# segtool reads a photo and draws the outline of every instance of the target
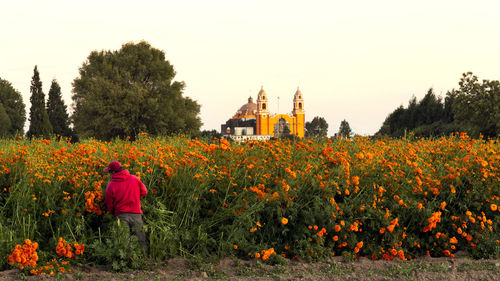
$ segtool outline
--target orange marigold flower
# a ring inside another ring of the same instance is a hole
[[[398,258],[402,260],[407,260],[405,256],[404,257],[404,252],[403,250],[399,250],[397,254]]]
[[[440,204],[440,209],[443,210],[444,210],[447,203],[444,201]]]
[[[351,180],[352,184],[355,185],[359,185],[359,177],[357,176],[353,176]]]
[[[281,223],[284,225],[286,225],[288,223],[288,219],[284,217],[281,219]]]
[[[491,211],[497,211],[498,210],[498,206],[495,204],[491,204],[490,207]]]
[[[392,224],[388,226],[387,229],[389,232],[393,232],[395,225],[392,225]]]
[[[472,239],[472,237],[469,233],[466,237],[466,239],[469,243]]]
[[[323,228],[315,234],[317,234],[317,236],[321,237],[326,234],[327,236],[327,233],[325,228]]]

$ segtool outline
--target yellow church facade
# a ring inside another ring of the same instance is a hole
[[[289,136],[304,137],[305,127],[305,113],[303,95],[298,88],[294,96],[292,112],[288,114],[271,114],[269,108],[269,100],[267,94],[262,87],[258,94],[256,104],[250,96],[248,103],[244,105],[237,111],[235,115],[224,124],[221,125],[221,131],[224,136],[236,140],[253,139],[264,140],[273,137],[277,138],[284,136]]]

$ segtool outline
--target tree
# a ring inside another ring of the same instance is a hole
[[[45,105],[45,95],[42,90],[42,83],[40,80],[39,73],[36,65],[34,68],[34,74],[32,78],[30,90],[31,94],[30,100],[31,104],[30,113],[30,125],[27,134],[28,137],[40,137],[49,138],[52,133],[52,127],[49,120]]]
[[[6,123],[0,122],[3,128],[7,130],[6,136],[13,136],[17,134],[23,135],[24,131],[24,126],[26,118],[25,115],[26,115],[25,106],[20,93],[12,87],[11,83],[7,81],[0,78],[0,102],[3,106],[4,110],[6,114],[9,119],[9,126],[7,126],[7,120]]]
[[[62,99],[61,89],[59,85],[55,79],[52,82],[51,87],[48,94],[47,107],[47,113],[51,124],[53,129],[54,134],[66,137],[70,137],[72,132],[69,126],[69,117],[67,112],[67,108]]]
[[[404,114],[405,118],[403,119],[405,119],[402,125],[406,128],[415,128],[418,121],[419,115],[418,116],[419,106],[417,100],[415,96],[412,96],[412,97],[409,102],[408,106]]]
[[[11,126],[11,122],[9,117],[5,110],[3,105],[1,101],[0,104],[0,139],[9,135],[9,130]]]
[[[146,132],[152,135],[175,133],[195,134],[199,132],[201,122],[198,116],[200,109],[198,103],[183,95],[184,82],[172,81],[176,74],[173,67],[165,58],[165,52],[152,48],[147,42],[143,41],[137,44],[131,43],[124,44],[119,51],[92,51],[78,72],[80,76],[73,81],[73,106],[74,112],[72,117],[75,131],[81,137],[94,137],[107,140],[117,137],[123,138],[130,137],[134,139],[139,132]]]
[[[401,137],[407,132],[413,131],[415,135],[422,136],[442,135],[448,132],[448,127],[453,128],[447,124],[449,119],[446,114],[443,104],[440,97],[436,97],[432,88],[430,88],[424,98],[418,102],[414,96],[411,98],[407,108],[401,106],[388,115],[381,128],[376,134],[379,135],[388,135],[394,137]]]
[[[472,74],[472,72],[464,73],[459,83],[460,88],[456,90],[452,90],[448,94],[449,99],[453,101],[452,109],[455,120],[465,127],[471,126],[474,134],[477,135],[480,133],[488,137],[496,137],[500,132],[500,82],[497,80],[484,80],[480,83],[477,77]]]
[[[352,132],[351,128],[350,127],[348,122],[344,119],[340,124],[338,135],[342,137],[349,138]]]
[[[444,119],[444,112],[443,105],[440,98],[436,97],[432,88],[430,88],[424,98],[420,101],[418,105],[417,114],[418,118],[416,126],[412,127],[412,129],[418,126],[423,125],[429,125],[438,121]]]
[[[316,137],[326,137],[327,135],[328,128],[328,124],[324,118],[316,116],[311,122],[306,122],[305,127],[306,130],[305,135],[307,138]]]
[[[208,140],[213,140],[215,138],[220,139],[222,136],[223,135],[216,130],[204,130],[200,132],[199,136]]]
[[[404,117],[407,116],[407,112],[402,105],[395,110],[391,113],[386,118],[380,130],[375,134],[380,135],[398,136],[402,135],[406,128],[407,124]],[[410,101],[410,106],[412,103]]]

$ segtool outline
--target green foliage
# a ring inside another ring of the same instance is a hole
[[[8,136],[10,127],[11,127],[11,122],[9,116],[8,116],[2,103],[1,101],[0,103],[0,138],[4,138],[4,137]]]
[[[14,248],[14,232],[6,227],[2,222],[0,219],[0,257],[2,257],[0,260],[0,270],[2,270],[6,269],[8,265],[5,257],[10,254],[9,250]]]
[[[124,44],[119,51],[92,51],[80,69],[80,76],[73,81],[73,89],[74,113],[72,117],[76,133],[81,137],[94,137],[100,139],[108,140],[118,137],[123,138],[130,137],[133,141],[140,132],[146,132],[153,135],[161,135],[175,133],[196,134],[199,130],[201,122],[198,116],[200,108],[199,104],[188,97],[183,97],[184,82],[173,81],[175,74],[173,66],[165,59],[165,53],[160,50],[153,48],[146,42]]]
[[[496,137],[500,132],[500,82],[497,80],[484,80],[480,83],[477,77],[470,72],[464,73],[459,83],[460,89],[449,91],[448,95],[453,102],[452,109],[456,120],[461,124],[472,126],[472,132],[475,137],[481,134],[488,137]]]
[[[500,82],[497,80],[484,80],[480,83],[478,78],[470,72],[464,74],[460,80],[458,89],[454,89],[448,92],[443,104],[442,100],[436,96],[431,88],[419,103],[414,96],[410,101],[407,108],[401,106],[388,115],[379,131],[378,130],[377,135],[385,135],[395,137],[401,137],[412,131],[416,136],[425,137],[448,135],[455,132],[466,132],[472,136],[477,137],[481,134],[487,137],[496,137],[500,131]]]
[[[171,211],[160,201],[157,201],[152,205],[145,203],[143,205],[146,234],[149,238],[149,253],[153,258],[163,260],[175,256],[179,254],[179,246],[177,242],[177,233],[174,222],[175,213]]]
[[[204,138],[205,140],[210,141],[214,139],[214,138],[219,139],[222,137],[222,134],[220,133],[216,130],[203,130],[199,135],[200,138]]]
[[[67,112],[67,108],[62,99],[62,95],[60,86],[55,79],[52,82],[51,87],[48,94],[47,107],[47,113],[51,124],[53,129],[53,134],[65,137],[71,137],[72,133],[69,127],[69,117]]]
[[[352,130],[351,129],[348,122],[344,119],[345,120],[341,121],[338,134],[339,136],[347,138],[351,137]]]
[[[432,88],[430,88],[422,100],[418,101],[414,96],[410,101],[407,108],[400,106],[386,118],[381,128],[377,133],[379,135],[386,135],[394,137],[401,137],[413,130],[415,136],[422,136],[427,137],[432,136],[447,135],[453,132],[456,126],[448,125],[453,119],[450,109],[452,100],[447,98],[446,103],[446,108],[443,104],[440,98],[436,96]]]
[[[7,81],[0,78],[0,104],[2,104],[5,112],[9,119],[9,121],[5,120],[5,116],[0,118],[3,118],[5,122],[9,122],[11,124],[7,127],[7,123],[0,122],[2,127],[0,130],[4,130],[7,129],[7,136],[23,135],[24,129],[24,124],[26,119],[25,115],[26,113],[24,104],[20,93],[12,87],[11,83]]]
[[[88,254],[90,258],[99,264],[107,265],[111,265],[112,270],[120,272],[144,268],[145,260],[145,254],[143,249],[139,244],[136,236],[130,236],[128,228],[118,220],[115,222],[111,222],[111,226],[105,234],[88,246]]]
[[[305,127],[306,131],[305,133],[305,137],[309,138],[314,137],[326,137],[327,135],[328,128],[328,124],[324,118],[316,116],[311,122],[306,122]]]
[[[42,85],[37,67],[36,65],[34,68],[34,74],[32,78],[30,90],[31,94],[30,100],[31,104],[30,113],[30,125],[27,134],[28,137],[38,137],[49,138],[53,131],[46,109],[45,104],[45,95],[42,90]]]
[[[500,204],[498,198],[498,140],[475,140],[463,135],[431,140],[408,138],[393,140],[374,140],[370,138],[298,140],[279,139],[265,142],[230,143],[223,139],[209,142],[185,137],[151,137],[142,135],[133,142],[118,139],[112,142],[87,140],[75,145],[54,139],[50,141],[21,139],[0,141],[0,199],[0,250],[4,255],[27,237],[39,243],[40,253],[52,253],[58,237],[85,244],[84,261],[112,265],[118,270],[138,266],[136,257],[142,257],[136,242],[112,228],[112,215],[88,210],[87,206],[104,208],[98,195],[109,178],[102,171],[109,159],[117,159],[134,174],[139,175],[150,192],[141,201],[151,258],[161,260],[174,256],[196,259],[233,256],[255,259],[274,248],[274,253],[264,263],[282,264],[281,254],[288,258],[299,257],[309,260],[320,260],[349,253],[347,258],[355,259],[357,255],[388,259],[396,256],[391,251],[403,251],[406,257],[421,257],[429,249],[431,256],[444,256],[443,251],[467,251],[475,257],[498,257],[498,233],[500,217],[489,204]],[[442,212],[440,220],[431,231],[424,232],[433,213]],[[472,240],[459,235],[457,228],[465,224]],[[456,250],[451,248],[450,239],[457,236]],[[447,234],[446,238],[436,238],[437,232]],[[362,241],[364,245],[356,252],[357,244]],[[470,211],[475,223],[466,215]],[[396,225],[390,232],[389,225]]]

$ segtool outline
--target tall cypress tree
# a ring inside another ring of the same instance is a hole
[[[67,107],[64,103],[62,99],[61,88],[55,79],[52,82],[51,87],[48,94],[47,107],[47,113],[51,124],[53,129],[54,134],[66,137],[71,137],[71,130],[69,127],[69,119],[67,111]]]
[[[30,126],[26,136],[30,137],[40,137],[49,138],[53,130],[52,129],[45,106],[45,96],[42,90],[42,83],[40,80],[39,73],[36,65],[34,68],[34,74],[32,78],[30,90],[31,94],[30,100],[31,104],[30,113]]]

